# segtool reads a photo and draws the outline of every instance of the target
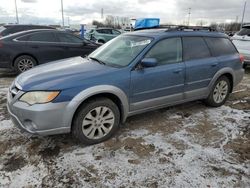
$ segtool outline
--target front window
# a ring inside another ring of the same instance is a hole
[[[152,38],[140,36],[124,35],[126,36],[120,36],[108,42],[99,48],[89,55],[90,58],[94,58],[99,60],[104,63],[111,66],[122,67],[124,67],[130,64],[140,53],[143,49],[151,43],[152,39]]]

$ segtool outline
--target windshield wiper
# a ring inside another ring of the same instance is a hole
[[[89,57],[88,58],[93,60],[96,61],[101,64],[106,65],[106,63],[96,58],[92,57],[87,56]]]

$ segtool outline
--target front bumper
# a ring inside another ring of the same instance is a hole
[[[29,104],[19,101],[14,97],[13,99],[11,91],[8,94],[7,105],[8,111],[14,124],[22,130],[32,134],[45,135],[50,135],[57,134],[66,133],[70,132],[70,126],[65,123],[64,119],[68,102],[58,103],[37,104],[30,106]]]

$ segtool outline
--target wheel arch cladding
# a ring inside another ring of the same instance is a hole
[[[66,125],[72,126],[72,123],[75,115],[77,111],[80,107],[82,105],[88,100],[95,99],[93,98],[100,97],[106,97],[113,101],[118,107],[120,111],[121,122],[125,122],[126,119],[128,114],[129,109],[129,105],[127,95],[120,89],[114,86],[108,85],[102,85],[98,86],[95,86],[82,91],[71,100],[67,107],[66,113],[65,120]]]

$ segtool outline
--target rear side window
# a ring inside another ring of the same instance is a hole
[[[169,64],[181,62],[182,60],[182,49],[181,38],[168,38],[170,39],[165,39],[160,41],[154,46],[150,50],[146,55],[145,57],[148,58],[153,58],[157,59],[159,65]]]
[[[184,37],[183,40],[184,58],[186,61],[190,60],[194,60],[199,59],[211,57],[211,55],[208,47],[206,43],[202,37]]]
[[[219,56],[231,54],[237,53],[237,52],[234,46],[230,40],[226,38],[214,38],[206,37],[205,39],[211,51],[213,56]]]
[[[47,32],[45,33],[37,33],[29,35],[28,41],[39,42],[57,42],[55,37],[53,33],[49,33]]]
[[[0,27],[0,32],[4,31],[6,28],[3,26]]]

